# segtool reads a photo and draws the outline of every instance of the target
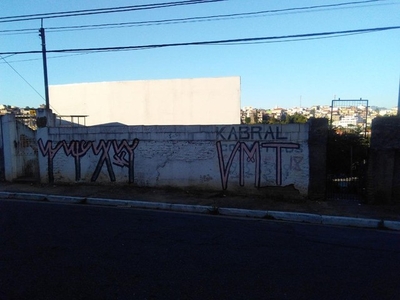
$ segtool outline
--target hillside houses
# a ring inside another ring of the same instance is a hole
[[[240,111],[240,124],[250,124],[275,123],[284,122],[288,116],[300,115],[305,119],[314,118],[327,118],[330,122],[332,119],[332,126],[340,128],[352,128],[356,126],[361,127],[369,127],[373,119],[379,116],[389,116],[397,114],[397,106],[391,109],[381,108],[374,106],[366,108],[365,106],[333,107],[333,109],[328,105],[316,105],[308,108],[304,107],[282,108],[283,107],[268,108],[256,108],[249,106],[243,107]],[[22,122],[31,128],[36,129],[36,109],[27,107],[21,108],[9,105],[0,105],[0,115],[13,114]]]
[[[17,106],[5,105],[0,105],[0,115],[13,114],[15,115],[16,119],[17,119],[24,124],[29,127],[33,129],[36,129],[36,109],[27,107],[23,108],[15,107]]]
[[[375,117],[382,116],[397,115],[397,107],[390,109],[380,109],[377,107],[354,106],[340,107],[333,107],[333,109],[328,105],[317,105],[308,108],[302,107],[284,108],[276,107],[272,109],[261,109],[250,107],[243,107],[241,111],[241,123],[244,124],[269,123],[274,122],[278,122],[285,119],[285,116],[292,116],[296,114],[304,116],[306,119],[313,118],[327,118],[328,120],[332,120],[332,126],[346,128],[357,126],[363,127],[366,126],[370,126],[371,122]]]

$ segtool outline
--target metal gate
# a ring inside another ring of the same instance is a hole
[[[339,100],[332,100],[331,112],[330,129],[328,137],[327,156],[327,199],[334,200],[342,199],[355,200],[363,200],[366,193],[366,177],[369,142],[368,119],[368,100]]]

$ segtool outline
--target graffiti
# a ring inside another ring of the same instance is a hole
[[[290,159],[290,169],[297,171],[301,171],[300,163],[302,162],[303,158],[302,156],[291,156]]]
[[[122,168],[127,166],[128,170],[129,183],[134,182],[134,151],[139,143],[139,139],[134,139],[131,144],[125,139],[120,142],[116,140],[100,140],[97,145],[94,141],[76,140],[69,141],[69,143],[63,140],[56,143],[53,148],[53,140],[48,140],[44,144],[41,138],[38,142],[39,149],[43,156],[48,156],[48,174],[49,182],[54,182],[53,165],[54,167],[54,158],[62,147],[66,156],[71,156],[74,158],[75,166],[75,180],[77,181],[81,180],[81,160],[88,152],[91,148],[94,155],[99,156],[97,164],[91,178],[93,182],[97,180],[105,163],[110,180],[115,182],[116,178],[112,164]],[[110,152],[111,148],[114,150],[113,161],[110,156]]]
[[[48,140],[44,145],[42,139],[38,139],[38,146],[43,156],[47,156],[48,158],[48,174],[49,182],[52,183],[54,182],[53,167],[53,162],[54,158],[57,153],[63,146],[63,142],[58,142],[53,149],[51,140]]]
[[[263,143],[260,145],[264,148],[270,148],[275,149],[276,155],[276,183],[278,186],[282,185],[282,150],[287,149],[299,149],[300,145],[299,144],[291,143]]]
[[[282,154],[284,150],[288,151],[300,148],[300,145],[296,143],[288,143],[266,142],[260,143],[258,140],[249,146],[244,142],[237,141],[235,145],[223,145],[220,140],[216,142],[219,165],[222,186],[223,190],[227,190],[229,177],[232,172],[232,167],[236,156],[237,158],[239,166],[238,174],[240,186],[244,186],[245,174],[245,163],[254,163],[254,183],[255,187],[260,187],[262,174],[261,169],[261,152],[264,147],[267,153],[270,148],[275,152],[275,182],[278,186],[282,185],[282,174],[283,158]],[[290,160],[291,168],[297,171],[301,170],[300,165],[302,158],[301,156],[291,156]],[[224,150],[229,153],[226,163],[223,154]]]
[[[121,167],[125,167],[124,166],[128,167],[129,177],[129,182],[132,183],[134,179],[134,152],[139,142],[139,140],[135,138],[131,145],[126,140],[122,140],[120,144],[119,144],[114,139],[113,144],[114,152],[115,152],[114,156],[115,164]],[[128,159],[126,159],[125,155],[128,155]]]
[[[229,129],[225,126],[216,128],[216,140],[286,140],[289,139],[281,134],[283,134],[280,130],[281,126],[270,126],[266,127],[260,126],[247,126],[241,125],[243,126],[233,126]],[[268,129],[264,132],[262,131],[263,127]]]
[[[114,182],[116,181],[115,176],[114,169],[113,171],[111,160],[109,153],[109,151],[111,147],[112,141],[107,141],[101,140],[98,145],[93,145],[92,148],[94,154],[97,155],[101,154],[95,169],[95,171],[91,177],[91,181],[94,182],[96,181],[101,172],[102,166],[106,163],[107,170],[109,175],[110,181]]]
[[[81,157],[85,156],[88,151],[92,146],[92,142],[90,141],[86,141],[82,140],[80,141],[74,140],[69,143],[68,145],[64,140],[63,145],[63,147],[64,151],[67,156],[71,156],[74,158],[75,166],[75,179],[76,181],[80,181],[81,177],[81,162],[80,164]]]

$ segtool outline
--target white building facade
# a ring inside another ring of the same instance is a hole
[[[87,83],[60,85],[54,85],[49,87],[51,109],[58,115],[87,115],[86,126],[110,123],[121,123],[127,125],[197,125],[240,124],[240,77],[205,78],[183,79],[151,80]]]

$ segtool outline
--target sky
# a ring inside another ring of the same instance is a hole
[[[115,13],[43,19],[43,27],[46,32],[46,50],[159,45],[237,39],[301,35],[305,34],[307,38],[273,39],[234,44],[190,45],[123,51],[64,53],[47,53],[48,83],[54,85],[91,82],[241,76],[241,106],[251,106],[256,108],[291,107],[310,107],[314,105],[330,105],[333,99],[351,100],[360,98],[369,100],[369,105],[390,108],[397,106],[400,74],[400,29],[346,35],[309,37],[308,34],[400,26],[400,0],[353,1],[315,0],[225,0],[194,4]],[[41,25],[41,19],[13,22],[4,22],[4,17],[105,8],[178,2],[183,0],[99,0],[95,1],[67,0],[0,0],[0,104],[35,108],[45,103],[45,98],[41,41],[38,32]],[[124,23],[141,22],[141,25],[85,30],[70,30],[72,26]],[[190,20],[153,25],[143,22],[186,18]],[[32,54],[6,54],[22,51],[39,51]],[[190,18],[215,16],[207,19]],[[230,18],[216,17],[230,14]],[[68,27],[68,32],[57,27]]]

